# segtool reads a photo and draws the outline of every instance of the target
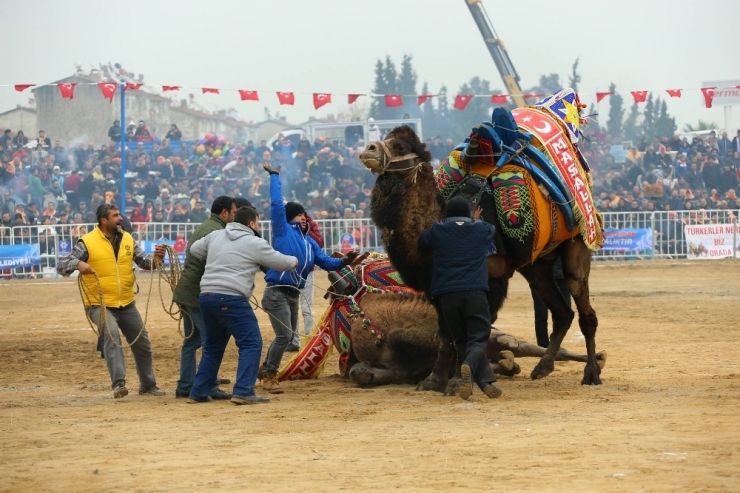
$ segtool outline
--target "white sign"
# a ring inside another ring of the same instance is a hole
[[[702,82],[702,87],[716,87],[712,104],[718,106],[727,106],[740,104],[740,80],[727,80],[723,81],[714,81]]]
[[[684,230],[688,250],[687,259],[717,259],[735,257],[735,251],[740,249],[737,245],[734,245],[734,232],[740,237],[740,225],[734,224],[712,224],[708,225],[685,225]]]

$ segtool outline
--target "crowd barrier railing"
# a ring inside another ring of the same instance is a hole
[[[738,210],[722,210],[698,211],[685,210],[666,212],[603,212],[606,243],[603,248],[593,254],[594,261],[625,260],[707,258],[740,258],[740,227],[737,219],[740,214]],[[59,259],[70,253],[77,240],[94,228],[96,224],[66,224],[0,227],[0,279],[57,277],[56,266]],[[384,252],[380,232],[368,218],[315,220],[324,239],[325,253],[340,252],[345,253],[351,250]],[[145,251],[151,252],[157,243],[166,242],[174,247],[184,257],[186,244],[198,224],[190,223],[133,223],[133,236]],[[260,221],[260,233],[270,243],[272,238],[270,221]]]

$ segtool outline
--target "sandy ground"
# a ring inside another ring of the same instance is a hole
[[[121,400],[111,398],[107,370],[95,351],[95,338],[84,319],[76,283],[52,280],[0,282],[0,491],[181,491],[188,487],[225,490],[382,490],[638,491],[740,491],[740,368],[736,351],[739,346],[740,261],[648,262],[598,264],[592,274],[592,299],[600,321],[596,349],[609,351],[601,387],[581,387],[582,363],[557,363],[556,371],[542,382],[527,378],[537,360],[520,360],[523,373],[515,378],[498,380],[505,396],[491,401],[477,391],[469,401],[418,392],[408,385],[361,389],[337,377],[337,357],[334,353],[319,380],[285,383],[286,392],[264,406],[235,406],[227,401],[192,406],[174,397],[181,340],[174,323],[164,314],[155,291],[148,316],[159,385],[169,393],[160,398],[132,394]],[[533,342],[534,338],[530,295],[523,279],[516,275],[497,327]],[[234,377],[237,354],[230,344],[220,375]],[[566,336],[565,347],[583,353],[583,339],[576,327]],[[273,333],[263,313],[258,313],[267,347]],[[142,292],[136,300],[143,312],[149,280],[141,277]],[[137,388],[133,362],[128,352],[129,388]],[[317,289],[316,314],[321,313],[326,303]],[[325,287],[325,275],[316,276]]]

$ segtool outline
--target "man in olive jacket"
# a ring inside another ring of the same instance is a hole
[[[228,223],[233,221],[237,206],[235,199],[227,196],[219,196],[214,201],[211,208],[211,215],[195,229],[188,242],[186,249],[186,256],[182,274],[173,294],[173,301],[179,304],[182,313],[186,338],[183,342],[181,353],[180,376],[175,393],[177,397],[188,398],[193,384],[197,369],[196,352],[201,346],[201,335],[204,325],[203,319],[199,306],[200,282],[205,270],[205,261],[190,254],[191,245],[196,241],[214,231],[224,229]],[[209,396],[214,399],[231,399],[231,395],[222,391],[216,386]]]

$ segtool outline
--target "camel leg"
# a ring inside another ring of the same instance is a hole
[[[506,352],[510,352],[513,357],[542,357],[546,352],[546,348],[540,346],[518,338],[494,328],[492,330],[488,345],[487,353],[490,359],[494,360],[500,353]],[[561,347],[555,357],[555,361],[571,361],[587,363],[587,355],[577,354],[571,352],[565,348]],[[606,351],[601,351],[595,355],[599,366],[602,370],[605,365],[607,356]]]
[[[400,384],[407,383],[412,377],[400,367],[384,368],[374,367],[367,362],[361,362],[352,366],[348,376],[356,383],[361,386],[372,386],[379,385]]]
[[[554,258],[550,259],[542,258],[531,264],[523,267],[518,270],[527,280],[530,286],[542,301],[553,314],[553,332],[551,336],[549,345],[539,362],[532,371],[531,376],[533,380],[543,378],[550,374],[554,369],[555,357],[558,353],[563,340],[573,320],[574,313],[559,291],[556,283],[552,274],[552,269]]]
[[[515,360],[514,355],[510,350],[499,351],[498,360],[491,363],[491,367],[494,373],[495,374],[512,377],[520,373],[521,372],[521,368]]]
[[[438,320],[438,328],[435,338],[438,343],[438,355],[431,373],[427,378],[423,380],[417,385],[416,390],[445,392],[447,386],[451,375],[459,374],[459,369],[454,369],[454,364],[456,367],[458,357],[457,352],[446,325],[440,308],[437,303],[433,303],[435,308]]]
[[[568,282],[569,289],[575,301],[579,316],[578,320],[581,331],[585,338],[587,353],[587,361],[584,371],[584,376],[581,383],[585,385],[598,385],[602,383],[600,378],[601,368],[596,352],[595,337],[598,325],[598,320],[595,312],[590,304],[589,279],[591,263],[591,253],[579,235],[572,241],[564,243],[562,247],[562,257],[564,274]]]

